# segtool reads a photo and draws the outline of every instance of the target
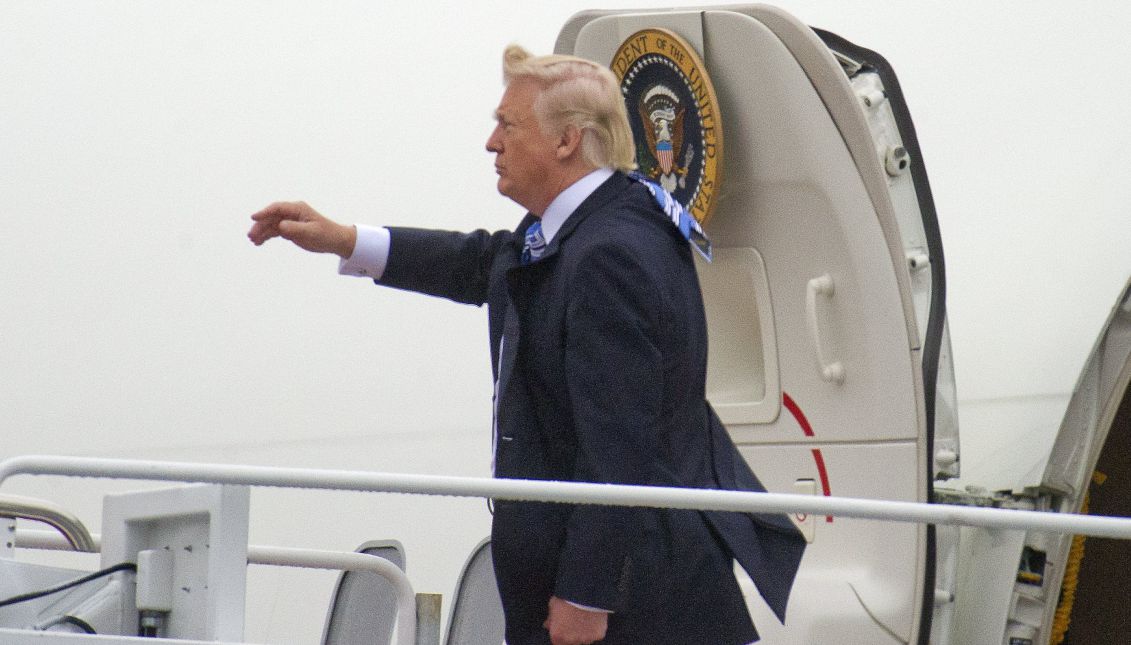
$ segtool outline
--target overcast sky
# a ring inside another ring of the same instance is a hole
[[[8,2],[0,2],[0,199],[6,230],[1,239],[0,404],[18,436],[8,453],[54,449],[62,436],[69,451],[104,451],[102,431],[152,445],[217,445],[357,435],[371,430],[358,420],[377,411],[384,428],[463,427],[484,421],[490,389],[482,312],[377,289],[336,275],[332,258],[304,255],[278,242],[257,250],[244,239],[249,214],[272,200],[303,198],[337,220],[463,228],[511,228],[522,212],[495,192],[491,157],[482,150],[501,86],[498,60],[502,46],[514,40],[537,52],[548,52],[567,17],[590,6],[578,3]],[[882,53],[896,69],[914,117],[935,198],[945,247],[950,316],[960,400],[1068,394],[1119,289],[1131,272],[1131,131],[1124,122],[1131,77],[1121,45],[1131,11],[1115,1],[1070,10],[1057,3],[792,2],[783,6],[802,20]]]

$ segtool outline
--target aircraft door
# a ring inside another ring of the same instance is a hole
[[[1117,590],[1128,559],[1127,541],[1033,531],[1008,533],[983,529],[964,529],[963,561],[959,577],[959,592],[953,636],[955,643],[1000,636],[999,642],[1037,644],[1122,642],[1126,630],[1125,595]],[[1039,481],[1027,482],[1021,490],[996,493],[996,503],[1060,513],[1077,513],[1123,517],[1131,515],[1131,379],[1131,280],[1122,288],[1079,377]]]
[[[719,173],[712,188],[713,210],[705,228],[715,247],[715,261],[698,263],[710,328],[708,396],[755,472],[771,491],[924,502],[929,500],[929,441],[924,402],[920,337],[905,246],[889,195],[893,181],[873,143],[860,102],[839,63],[812,30],[780,11],[760,5],[724,10],[619,14],[599,11],[578,15],[563,30],[556,49],[609,64],[622,79],[633,76],[638,58],[663,52],[664,42],[631,39],[647,29],[676,34],[699,55],[715,93],[692,91],[700,108],[710,102],[713,131],[704,138],[717,146]],[[764,642],[798,644],[826,642],[869,644],[919,642],[925,597],[933,597],[933,568],[926,526],[827,517],[795,517],[810,541],[791,599],[785,626],[780,625],[748,584],[752,612]],[[648,116],[640,94],[627,92],[630,118]],[[674,156],[691,168],[701,161],[677,148]],[[656,161],[656,135],[648,140]],[[636,48],[629,61],[623,47]]]

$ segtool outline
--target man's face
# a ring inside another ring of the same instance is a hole
[[[560,189],[561,166],[556,154],[560,137],[544,134],[532,108],[539,89],[533,80],[519,79],[509,84],[496,111],[497,124],[487,142],[487,150],[496,154],[495,165],[499,178],[497,186],[500,193],[537,215],[541,215]]]

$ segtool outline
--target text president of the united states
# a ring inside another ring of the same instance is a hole
[[[278,202],[254,214],[249,237],[257,245],[279,235],[306,250],[339,254],[342,273],[372,277],[379,284],[487,307],[495,387],[495,475],[510,478],[763,491],[706,400],[707,324],[687,232],[662,189],[631,173],[635,156],[624,102],[611,71],[593,62],[568,56],[534,56],[512,45],[504,53],[504,91],[486,147],[494,155],[499,191],[528,211],[514,231],[462,233],[405,228],[339,225],[301,202]],[[748,571],[771,609],[782,618],[805,543],[786,516],[500,501],[493,506],[492,549],[509,645],[606,643],[620,645],[737,645],[758,640],[732,568],[735,559]]]

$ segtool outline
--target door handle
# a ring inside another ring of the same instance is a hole
[[[815,534],[815,519],[813,515],[802,513],[796,513],[791,516],[795,525],[800,531],[805,538],[807,543],[813,543]],[[815,480],[810,478],[798,479],[794,482],[793,490],[794,494],[814,496],[818,494],[817,484]]]
[[[831,276],[827,273],[808,281],[807,289],[806,308],[808,327],[815,351],[819,369],[824,380],[831,383],[842,384],[845,377],[845,369],[841,362],[827,360],[819,325],[817,306],[817,299],[819,295],[830,301],[835,293],[835,284]]]

